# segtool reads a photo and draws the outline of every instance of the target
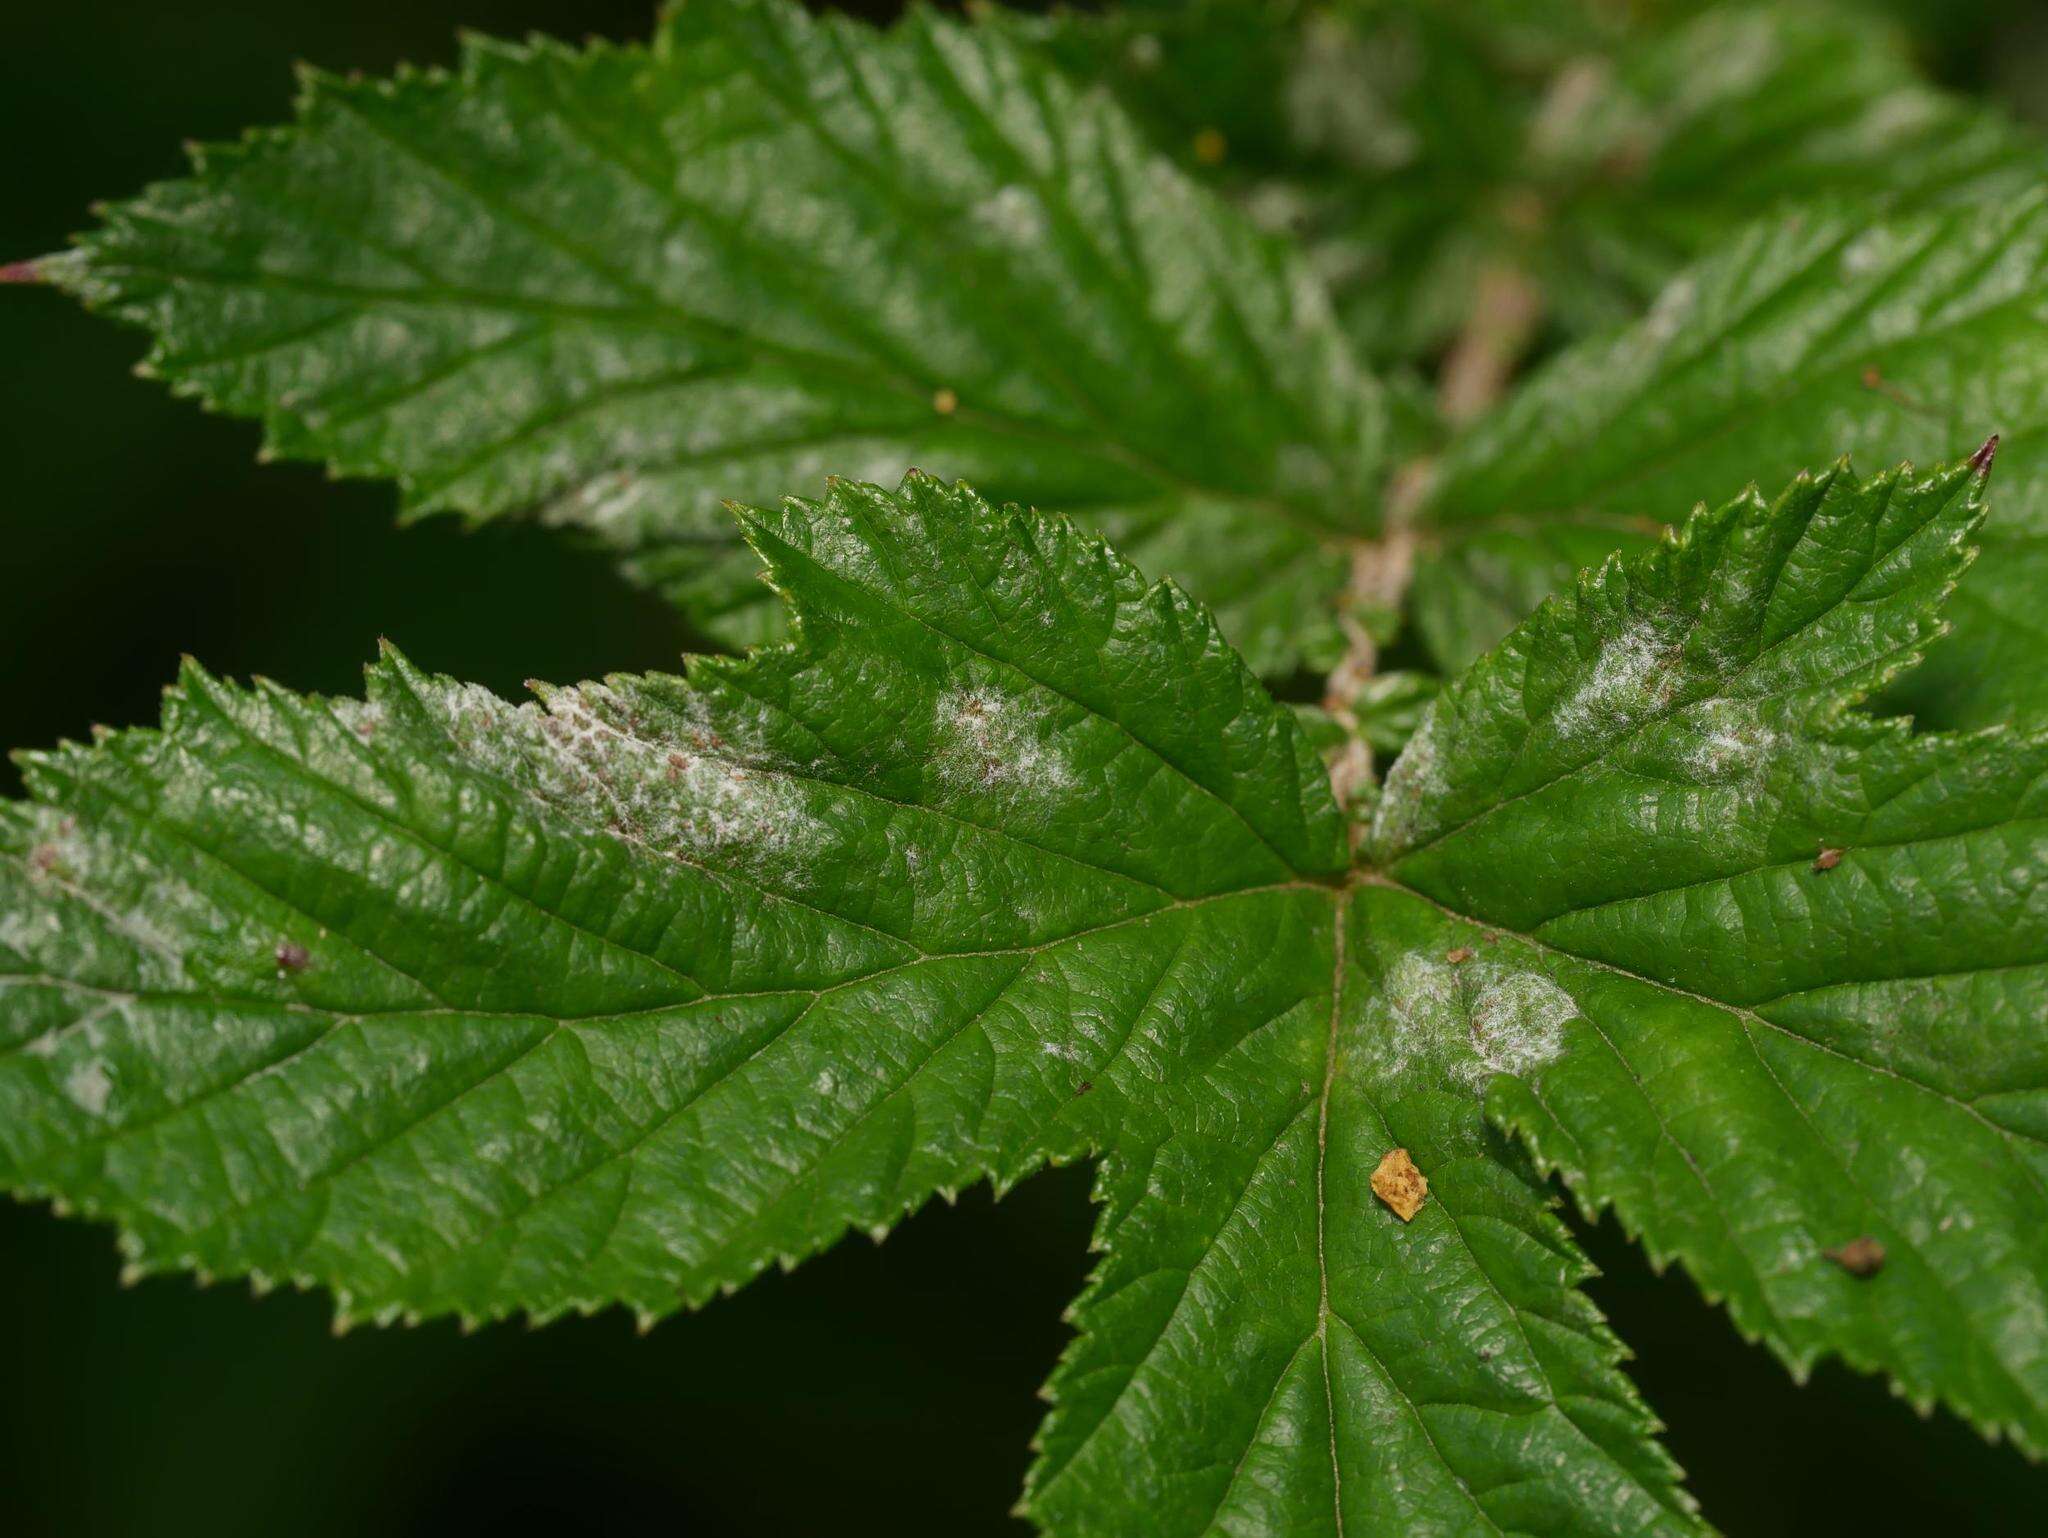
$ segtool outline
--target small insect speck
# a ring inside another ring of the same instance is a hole
[[[1822,846],[1812,865],[1813,872],[1824,873],[1832,870],[1839,865],[1846,851],[1841,847]]]
[[[1228,152],[1228,141],[1220,130],[1210,127],[1199,131],[1193,138],[1192,147],[1196,160],[1206,166],[1217,166],[1223,162]]]
[[[1091,1093],[1095,1087],[1091,1081],[1084,1080],[1079,1083],[1076,1089],[1075,1093],[1077,1097]]]
[[[1886,1250],[1882,1243],[1873,1237],[1864,1234],[1838,1247],[1825,1250],[1824,1255],[1854,1277],[1866,1279],[1878,1273],[1886,1261]]]
[[[304,971],[310,964],[310,954],[304,946],[292,941],[280,941],[275,949],[273,957],[276,968],[280,974],[293,974]]]
[[[1445,961],[1453,965],[1461,965],[1473,959],[1475,953],[1469,946],[1459,946],[1448,950],[1445,954]]]
[[[950,415],[957,411],[959,404],[959,397],[951,387],[942,387],[934,392],[932,399],[932,409],[941,415]]]

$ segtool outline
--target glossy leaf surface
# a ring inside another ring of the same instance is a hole
[[[992,494],[1081,514],[1204,596],[1258,667],[1277,671],[1331,651],[1344,540],[1377,524],[1382,406],[1299,262],[1159,157],[1104,96],[1084,93],[1008,33],[917,13],[892,32],[807,15],[789,0],[691,0],[646,47],[468,44],[461,70],[365,83],[309,74],[296,126],[201,150],[194,179],[152,187],[46,270],[91,303],[153,331],[152,369],[218,408],[263,419],[271,452],[399,481],[407,509],[489,516],[522,509],[602,536],[712,634],[737,646],[774,634],[780,612],[760,586],[724,500],[767,501],[833,473],[892,481],[910,467],[969,477]]]

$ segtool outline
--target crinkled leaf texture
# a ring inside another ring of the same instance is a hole
[[[993,495],[1077,513],[1203,596],[1256,667],[1275,672],[1332,652],[1346,540],[1376,528],[1383,407],[1299,260],[1157,155],[1104,94],[1083,92],[1006,29],[965,26],[919,10],[892,32],[807,15],[793,0],[692,0],[667,17],[651,47],[467,44],[461,69],[362,83],[309,73],[296,126],[201,150],[196,174],[121,205],[49,273],[92,303],[154,332],[150,364],[182,391],[264,423],[269,451],[399,481],[408,510],[494,515],[522,508],[602,536],[718,639],[747,645],[780,624],[722,499],[768,500],[834,472],[892,482],[911,466],[970,479]]]
[[[163,727],[26,759],[33,800],[5,809],[0,884],[0,1176],[120,1225],[133,1265],[327,1284],[348,1316],[555,1314],[620,1301],[655,1317],[981,1177],[1007,1185],[1049,1159],[1098,1158],[1103,1260],[1080,1305],[1024,1507],[1056,1533],[1687,1533],[1695,1524],[1580,1280],[1587,1270],[1527,1161],[1483,1121],[1477,1089],[1504,1049],[1456,1031],[1399,1062],[1376,1050],[1406,989],[1441,987],[1449,967],[1397,955],[1348,887],[1346,838],[1318,759],[1200,609],[1070,526],[914,477],[896,494],[842,482],[824,502],[747,515],[751,536],[800,618],[793,643],[672,677],[613,678],[516,706],[385,658],[363,703],[234,688],[191,669],[171,696]],[[1491,957],[1460,976],[1476,1010],[1555,1032],[1565,996],[1534,967]],[[1405,1227],[1369,1195],[1368,1175],[1391,1147],[1408,1147],[1433,1184],[1426,1209]]]
[[[2006,204],[1875,221],[1858,209],[1819,211],[1753,229],[1672,282],[1640,323],[1562,355],[1452,450],[1427,512],[1449,572],[1417,582],[1418,624],[1441,659],[1455,666],[1490,645],[1560,571],[1552,552],[1499,546],[1501,523],[1547,545],[1587,518],[1652,524],[1679,520],[1696,498],[1729,496],[1754,475],[1772,484],[1797,471],[1818,439],[1878,462],[1951,459],[1998,431],[1999,516],[1984,532],[1985,558],[1960,586],[1949,611],[1955,630],[1905,682],[1900,698],[1930,724],[1971,727],[2012,719],[2048,720],[2048,674],[2037,664],[2044,638],[2038,603],[2048,577],[2048,342],[2039,300],[2048,273],[2048,196],[2035,192]],[[1462,581],[1465,566],[1478,565],[1481,582]]]
[[[2037,1451],[2048,1441],[2048,914],[2038,897],[2046,740],[2006,731],[1923,737],[1850,708],[1932,639],[1981,510],[1982,463],[1859,483],[1845,467],[1696,516],[1679,539],[1554,599],[1430,705],[1387,783],[1360,872],[1311,744],[1194,605],[1072,527],[915,476],[896,494],[850,484],[746,522],[800,623],[790,645],[509,704],[386,658],[361,703],[185,678],[163,726],[26,760],[33,799],[5,811],[0,1167],[7,1184],[118,1221],[133,1263],[331,1285],[346,1316],[554,1314],[619,1301],[655,1317],[981,1177],[1006,1185],[1050,1159],[1098,1158],[1103,1260],[1081,1301],[1023,1508],[1056,1533],[1639,1533],[1697,1526],[1579,1281],[1586,1269],[1510,1131],[1593,1207],[1611,1202],[1659,1258],[1677,1257],[1797,1369],[1832,1350]],[[1398,1146],[1429,1176],[1429,1202],[1404,1225],[1370,1195],[1370,1173]],[[1876,1276],[1853,1276],[1826,1252],[1867,1236],[1886,1252]]]
[[[1916,482],[1904,471],[1859,484],[1846,466],[1798,481],[1773,505],[1748,492],[1646,557],[1609,566],[1546,606],[1442,694],[1389,777],[1373,830],[1381,933],[1403,924],[1497,933],[1502,956],[1541,971],[1572,1000],[1543,1071],[1493,1079],[1487,1106],[1594,1210],[1609,1203],[1659,1260],[1674,1257],[1799,1372],[1824,1351],[1887,1373],[1917,1405],[1940,1399],[2036,1454],[2048,1448],[2048,829],[2048,736],[2000,727],[1965,736],[1924,735],[1851,709],[1939,633],[1939,605],[1968,562],[1987,455]],[[1860,1278],[1826,1256],[1861,1236],[1883,1245],[1883,1270]]]

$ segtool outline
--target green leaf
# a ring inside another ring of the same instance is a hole
[[[1648,1435],[1654,1426],[1614,1366],[1622,1351],[1576,1284],[1591,1273],[1530,1170],[1475,1114],[1488,1063],[1394,1062],[1377,1050],[1413,987],[1466,988],[1472,1010],[1545,1012],[1563,1000],[1526,971],[1391,956],[1369,904],[1339,901],[1338,996],[1315,1001],[1330,1053],[1291,1098],[1280,1065],[1256,1065],[1230,1110],[1213,1109],[1200,1142],[1103,1165],[1105,1257],[1074,1315],[1081,1332],[1047,1390],[1053,1402],[1021,1508],[1055,1533],[1558,1534],[1701,1532],[1669,1461]],[[1405,1147],[1430,1180],[1428,1203],[1404,1226],[1374,1198],[1369,1176],[1389,1149]]]
[[[1536,525],[1594,515],[1676,521],[1701,494],[1724,498],[1753,476],[1788,478],[1819,443],[1882,461],[1949,459],[2000,432],[1999,518],[1983,537],[1986,553],[1950,606],[1955,632],[1907,682],[1902,699],[1932,725],[1972,726],[2048,712],[2037,597],[2048,577],[2048,347],[2037,298],[2048,273],[2048,201],[2036,192],[2000,208],[1966,208],[1875,223],[1853,209],[1755,228],[1673,282],[1641,323],[1560,357],[1450,453],[1426,515],[1450,545],[1502,518]]]
[[[1935,89],[1922,80],[1892,33],[1868,15],[1820,6],[1713,7],[1669,30],[1649,29],[1617,51],[1608,70],[1578,62],[1576,80],[1561,76],[1532,132],[1532,155],[1566,207],[1557,217],[1568,232],[1543,267],[1543,281],[1566,329],[1575,335],[1640,310],[1680,265],[1717,247],[1743,222],[1825,198],[1904,208],[2017,195],[2037,184],[2048,165],[2048,146],[1986,105]]]
[[[1098,1158],[1103,1261],[1083,1300],[1025,1507],[1056,1533],[1693,1532],[1695,1524],[1580,1280],[1587,1270],[1527,1160],[1483,1123],[1475,1071],[1440,1079],[1373,1056],[1385,1023],[1383,938],[1350,897],[1345,830],[1311,747],[1195,605],[1060,522],[913,476],[898,494],[841,482],[825,502],[745,515],[751,536],[799,616],[793,643],[742,660],[695,660],[685,678],[616,678],[513,705],[386,657],[362,703],[235,688],[188,668],[157,730],[24,759],[33,800],[0,814],[0,1182],[118,1222],[132,1264],[332,1286],[344,1317],[552,1315],[622,1301],[652,1319],[981,1177],[1005,1186],[1051,1159]],[[1402,1145],[1432,1181],[1429,1204],[1405,1226],[1369,1194],[1370,1172]],[[1556,1004],[1526,977],[1478,969],[1478,1007]]]
[[[767,500],[839,470],[891,481],[910,466],[970,477],[995,495],[1079,512],[1207,598],[1257,667],[1278,672],[1331,649],[1347,539],[1376,528],[1383,408],[1298,260],[1171,168],[1103,96],[1076,91],[1035,49],[919,11],[887,35],[780,0],[691,0],[647,48],[467,43],[460,71],[361,83],[309,73],[296,126],[201,150],[194,179],[153,187],[46,269],[90,303],[153,331],[152,369],[220,409],[263,419],[269,452],[399,481],[409,513],[530,511],[598,534],[715,636],[735,645],[774,635],[778,619],[722,500]]]
[[[1457,329],[1494,225],[1493,199],[1512,175],[1541,77],[1611,30],[1595,8],[1565,3],[1532,14],[1528,8],[1233,0],[1197,0],[1193,4],[1145,3],[1008,20],[1076,78],[1108,86],[1167,152],[1235,197],[1261,224],[1297,235],[1340,299],[1353,340],[1367,357],[1417,361]]]
[[[1467,324],[1489,267],[1522,269],[1540,291],[1553,335],[1573,338],[1635,316],[1668,277],[1750,220],[1828,196],[1901,207],[2016,195],[2037,183],[2048,160],[2039,139],[1984,105],[1934,89],[1918,76],[1893,30],[1865,12],[1810,4],[1623,8],[1571,2],[1540,7],[1386,3],[1265,4],[1260,0],[1211,0],[1190,6],[1121,6],[1033,23],[1070,72],[1110,83],[1166,148],[1231,191],[1265,222],[1297,232],[1335,293],[1357,345],[1370,358],[1422,360],[1444,346]],[[1194,151],[1206,129],[1220,133],[1210,166]]]
[[[1334,36],[1317,0],[1133,0],[1093,11],[1061,7],[1042,14],[991,6],[987,18],[1046,53],[1070,77],[1109,88],[1132,118],[1190,171],[1231,185],[1247,173],[1284,172],[1301,164],[1305,123],[1289,106],[1309,50],[1319,52]],[[1360,91],[1368,110],[1374,105],[1369,92]]]
[[[1366,681],[1349,702],[1358,733],[1378,754],[1396,755],[1418,727],[1426,707],[1437,691],[1439,681],[1428,675],[1404,671],[1383,672]]]
[[[1431,920],[1512,965],[1534,968],[1573,1001],[1535,1070],[1491,1081],[1489,1111],[1563,1177],[1589,1212],[1610,1203],[1659,1261],[1679,1257],[1736,1321],[1801,1372],[1824,1351],[1887,1373],[1916,1405],[1939,1399],[2038,1455],[2048,1443],[2048,1033],[2048,909],[2041,903],[2048,736],[1999,728],[1968,736],[1919,735],[1851,709],[1938,634],[1940,602],[1970,560],[1988,456],[1914,480],[1902,471],[1860,484],[1845,466],[1798,481],[1772,505],[1752,492],[1692,519],[1677,542],[1580,580],[1447,689],[1389,777],[1373,829],[1374,857],[1389,885],[1367,901],[1375,929]],[[1866,1236],[1883,1246],[1882,1271],[1861,1277],[1829,1255]]]
[[[1650,519],[1553,510],[1538,518],[1519,519],[1510,515],[1478,522],[1469,529],[1438,530],[1417,560],[1407,601],[1417,632],[1435,663],[1447,675],[1456,675],[1496,645],[1546,597],[1567,584],[1580,571],[1597,565],[1613,552],[1639,553],[1649,547],[1660,526]]]

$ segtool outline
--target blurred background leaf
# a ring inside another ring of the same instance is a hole
[[[862,1240],[639,1338],[623,1314],[463,1337],[450,1325],[332,1337],[326,1299],[163,1280],[124,1290],[109,1234],[25,1206],[0,1208],[0,1530],[12,1535],[474,1534],[535,1522],[558,1534],[1023,1534],[1009,1517],[1041,1406],[1035,1395],[1067,1335],[1059,1316],[1088,1268],[1086,1172],[1042,1175],[998,1205],[980,1191],[915,1218],[879,1248]],[[0,293],[0,531],[6,743],[25,746],[150,719],[183,651],[237,676],[260,671],[299,689],[352,691],[380,633],[424,665],[513,692],[523,679],[664,666],[692,642],[662,604],[625,586],[605,559],[513,521],[470,532],[445,519],[398,531],[387,487],[330,484],[309,468],[256,465],[254,427],[207,417],[126,372],[144,344],[46,292]],[[453,58],[455,30],[644,36],[651,5],[640,0],[195,0],[172,9],[124,0],[83,0],[13,12],[0,62],[0,141],[9,146],[0,259],[45,254],[90,220],[86,203],[182,170],[182,138],[222,138],[289,115],[292,60],[369,72]],[[1606,1224],[1587,1236],[1607,1274],[1592,1291],[1640,1356],[1633,1369],[1709,1513],[1733,1535],[1942,1531],[1946,1538],[2031,1531],[2048,1505],[2048,1476],[1941,1415],[1923,1422],[1874,1382],[1825,1366],[1802,1392],[1677,1275],[1658,1279]],[[2048,118],[2048,16],[2014,0],[1866,0],[1907,27],[1933,75]]]

